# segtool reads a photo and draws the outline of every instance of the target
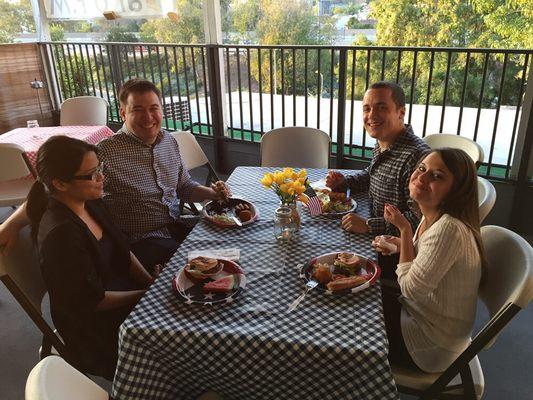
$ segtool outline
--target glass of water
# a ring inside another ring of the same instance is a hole
[[[36,120],[28,120],[27,123],[27,128],[32,128],[39,127],[38,121]]]

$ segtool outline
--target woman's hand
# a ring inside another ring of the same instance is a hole
[[[333,192],[334,191],[344,183],[345,179],[343,175],[339,172],[335,171],[329,171],[327,176],[326,179],[326,186],[330,188]]]
[[[380,236],[376,236],[372,243],[376,251],[384,255],[388,255],[400,252],[401,242],[400,238],[394,236],[386,235],[382,235]]]
[[[401,232],[411,228],[409,221],[405,217],[398,209],[396,206],[386,203],[384,209],[384,219],[398,228]]]

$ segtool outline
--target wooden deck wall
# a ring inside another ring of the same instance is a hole
[[[36,43],[26,43],[22,44],[0,44],[0,134],[15,128],[26,126],[26,120],[38,119],[40,127],[52,125],[52,110],[45,80],[45,75],[39,54],[39,49]],[[45,87],[39,90],[40,101],[43,114],[41,115],[36,90],[31,88],[29,83],[35,79],[45,82]]]

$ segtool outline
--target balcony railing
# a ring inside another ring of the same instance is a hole
[[[406,118],[419,136],[442,132],[466,136],[478,142],[485,149],[485,161],[478,173],[495,179],[510,180],[520,120],[533,50],[460,49],[456,48],[279,46],[189,45],[122,43],[41,43],[45,64],[56,83],[58,100],[80,95],[100,96],[108,100],[110,121],[119,122],[117,94],[122,83],[133,77],[144,77],[154,82],[163,92],[164,128],[171,130],[189,130],[197,135],[215,136],[218,132],[228,140],[258,142],[265,131],[284,126],[309,126],[325,130],[333,140],[332,153],[340,167],[346,159],[369,160],[374,141],[363,129],[361,100],[370,83],[380,80],[397,81],[404,89],[408,100]]]

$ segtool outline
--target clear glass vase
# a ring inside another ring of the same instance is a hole
[[[295,199],[294,201],[288,202],[281,202],[280,206],[281,205],[288,207],[291,211],[291,219],[294,225],[294,228],[296,232],[300,230],[301,225],[301,221],[300,208],[299,204]]]

